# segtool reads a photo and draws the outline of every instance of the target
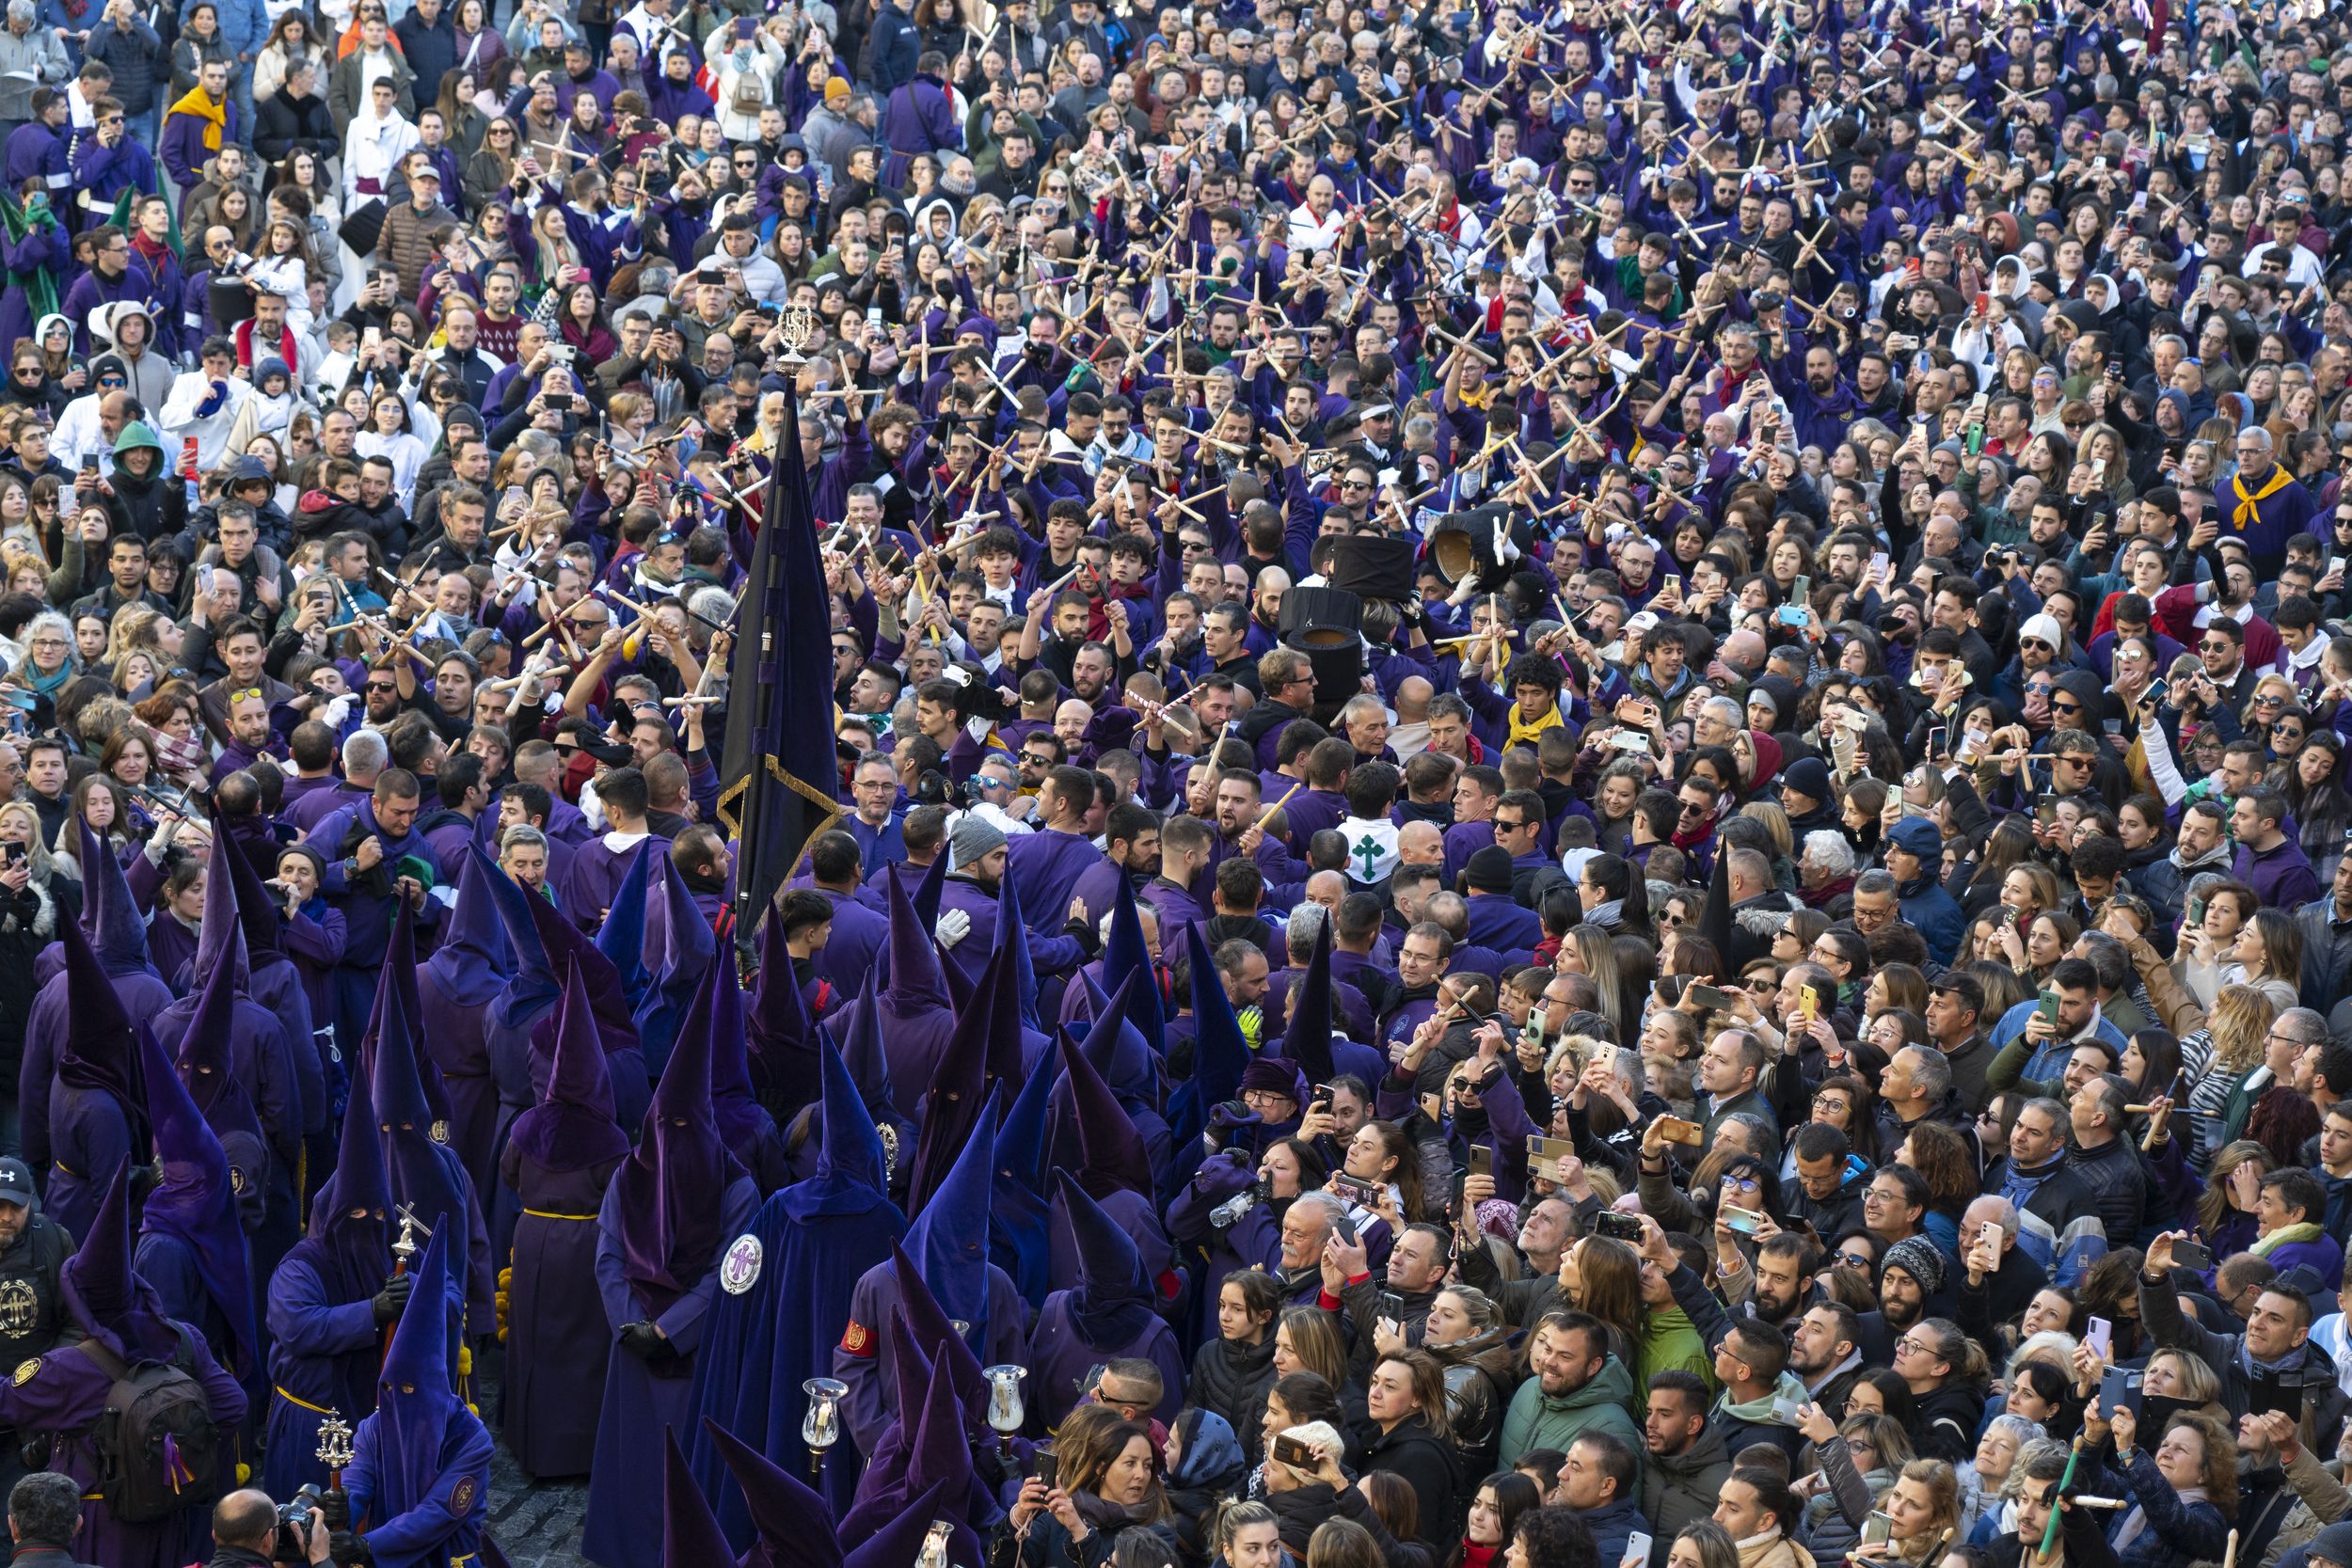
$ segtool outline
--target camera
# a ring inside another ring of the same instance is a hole
[[[308,1561],[311,1530],[328,1527],[321,1512],[322,1493],[315,1483],[304,1483],[289,1501],[278,1504],[275,1510],[275,1529],[272,1556],[279,1560]]]

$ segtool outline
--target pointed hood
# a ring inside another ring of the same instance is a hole
[[[665,852],[652,859],[641,962],[652,977],[632,1013],[648,1070],[659,1077],[706,971],[711,967],[716,954],[715,937],[672,859]]]
[[[1018,993],[1020,1021],[1026,1028],[1042,1033],[1038,1006],[1038,987],[1018,882],[1011,857],[1008,856],[998,891],[999,910],[997,927],[998,945],[1011,949],[1013,963],[1012,977]]]
[[[638,1045],[624,976],[612,958],[544,896],[527,895],[524,900],[539,946],[547,958],[549,1008],[559,1000],[566,964],[577,962],[589,991],[608,1053]],[[641,926],[635,937],[624,943],[612,939],[626,950],[633,966],[642,944]],[[612,932],[613,918],[627,919],[626,898],[616,895],[616,904],[604,930]],[[552,1046],[551,1029],[543,1045],[534,1028],[534,1046],[543,1050]],[[548,1022],[543,1013],[537,1022]]]
[[[1066,1171],[1059,1173],[1055,1201],[1058,1223],[1073,1239],[1078,1278],[1070,1288],[1070,1311],[1079,1332],[1092,1348],[1107,1351],[1132,1344],[1143,1336],[1153,1318],[1153,1297],[1135,1242]]]
[[[993,1154],[991,1256],[1013,1280],[1024,1300],[1033,1308],[1041,1306],[1051,1288],[1051,1241],[1046,1185],[1047,1114],[1053,1088],[1062,1076],[1059,1052],[1047,1051],[1005,1112]]]
[[[923,1391],[931,1385],[934,1371],[932,1360],[925,1354],[914,1333],[907,1326],[904,1312],[893,1305],[885,1338],[893,1382],[898,1400],[899,1419],[910,1428],[918,1423]]]
[[[213,835],[207,856],[205,896],[192,975],[201,977],[209,990],[213,978],[225,969],[230,972],[235,994],[250,994],[248,955],[237,898],[234,864],[245,858],[230,838],[216,809],[212,816]]]
[[[233,955],[242,954],[242,938],[231,916],[223,919],[230,933],[231,961],[218,961],[203,974],[203,984],[177,1045],[174,1062],[189,1098],[230,1154],[230,1162],[255,1180],[262,1179],[261,1119],[237,1071],[236,1048],[239,985]],[[148,1097],[151,1107],[154,1098],[151,1085]]]
[[[1124,1004],[1115,1003],[1112,995],[1082,968],[1084,1007],[1089,1028],[1083,1037],[1089,1061],[1124,1103],[1136,1109],[1157,1109],[1158,1080],[1144,1035],[1134,1023],[1132,1014],[1139,998],[1148,995],[1153,981],[1150,970],[1131,970],[1113,990],[1129,998]],[[1128,980],[1135,982],[1132,993],[1124,990]],[[1077,1010],[1066,1001],[1065,1014]]]
[[[632,1014],[649,982],[643,953],[647,921],[648,866],[655,844],[664,842],[650,834],[641,840],[626,864],[613,892],[612,902],[597,930],[593,943],[612,966]]]
[[[1165,1013],[1157,977],[1142,930],[1134,890],[1126,875],[1115,879],[1116,893],[1109,933],[1104,955],[1102,985],[1114,991],[1130,971],[1141,971],[1148,982],[1138,990],[1128,1009],[1129,1022],[1140,1032],[1155,1061],[1166,1060]]]
[[[949,1315],[971,1325],[972,1343],[986,1344],[990,1299],[987,1236],[992,1199],[993,1156],[999,1123],[993,1101],[984,1103],[965,1145],[907,1231],[904,1250],[918,1262],[926,1284]]]
[[[404,900],[398,911],[378,978],[370,1058],[373,1098],[379,1123],[405,1126],[428,1136],[437,1117],[424,1088],[422,1069],[414,1032],[418,1017],[409,1007],[404,976],[414,974],[413,915]]]
[[[1079,1180],[1091,1196],[1104,1197],[1122,1188],[1149,1199],[1153,1192],[1149,1159],[1138,1132],[1116,1095],[1094,1067],[1089,1049],[1101,1036],[1116,1034],[1122,1025],[1124,1009],[1139,978],[1132,973],[1095,1025],[1086,1047],[1075,1046],[1065,1032],[1059,1047],[1070,1087],[1070,1107],[1081,1153]]]
[[[393,1266],[389,1246],[393,1203],[367,1074],[355,1074],[351,1079],[335,1168],[312,1199],[307,1236],[294,1250],[306,1253],[326,1288],[328,1301],[341,1305],[372,1295]]]
[[[666,1564],[729,1568],[738,1557],[698,1488],[673,1429],[665,1428],[662,1549],[660,1560]]]
[[[278,851],[275,841],[267,836],[266,818],[255,824],[261,829],[259,836],[247,840],[237,835],[234,824],[214,808],[212,816],[215,843],[227,842],[231,849],[226,860],[238,924],[243,930],[248,961],[254,969],[265,968],[283,953],[281,902],[272,895],[245,844],[254,842],[273,855]]]
[[[841,1055],[827,1038],[820,1037],[821,1106],[818,1158],[815,1176],[783,1190],[786,1211],[795,1218],[864,1213],[887,1205],[890,1167],[883,1142],[868,1107]]]
[[[888,1054],[883,1043],[883,1015],[879,987],[869,987],[849,1007],[840,1040],[840,1053],[865,1103],[877,1121],[898,1118]]]
[[[912,905],[921,930],[930,931],[936,929],[950,856],[944,848],[925,869],[924,874],[912,893]]]
[[[129,1161],[118,1164],[88,1232],[61,1268],[60,1295],[69,1314],[87,1336],[99,1340],[120,1358],[165,1359],[177,1345],[156,1292],[134,1270],[128,1189]]]
[[[469,840],[467,850],[468,867],[480,886],[486,889],[513,965],[493,1005],[493,1016],[501,1026],[522,1028],[560,1000],[564,983],[541,932],[532,904],[546,904],[546,898],[526,890],[491,861],[478,845]],[[460,913],[470,898],[461,879]]]
[[[519,895],[520,891],[489,860],[470,838],[458,876],[457,901],[443,922],[440,944],[425,962],[441,1000],[459,1006],[484,1006],[510,983],[520,966],[508,937],[497,890],[500,882]]]
[[[257,1364],[258,1341],[254,1322],[250,1255],[239,1219],[237,1195],[229,1159],[151,1030],[142,1024],[137,1032],[156,1156],[157,1183],[145,1199],[141,1233],[170,1237],[183,1245],[194,1259],[206,1292],[231,1335],[233,1371],[242,1380],[249,1377]]]
[[[452,1370],[458,1353],[453,1322],[457,1309],[452,1298],[452,1235],[463,1235],[466,1216],[443,1212],[425,1222],[433,1231],[416,1273],[416,1282],[398,1319],[379,1374],[376,1413],[377,1497],[393,1510],[422,1504],[442,1470],[444,1448],[451,1424],[467,1412],[453,1386]]]
[[[1306,971],[1292,989],[1290,1021],[1284,1037],[1284,1054],[1297,1064],[1311,1085],[1328,1083],[1336,1073],[1331,1049],[1333,1007],[1331,967],[1331,921],[1327,918],[1317,924],[1315,944]]]
[[[615,1225],[625,1275],[649,1317],[658,1317],[696,1286],[710,1267],[722,1239],[722,1216],[728,1189],[746,1173],[720,1139],[711,1101],[707,1027],[686,1029],[654,1094],[638,1148],[614,1176]],[[696,1010],[707,1009],[714,965],[696,999]]]
[[[750,1169],[755,1147],[776,1132],[775,1122],[757,1098],[749,1074],[743,997],[730,958],[715,954],[708,967],[712,998],[708,1022],[708,1047],[714,1116],[723,1139]]]
[[[941,1054],[926,1094],[908,1200],[911,1209],[925,1206],[958,1157],[985,1106],[993,1002],[1009,950],[1000,944],[989,959],[978,985],[978,998],[960,1010],[946,1050]]]
[[[1017,922],[1008,925],[1001,913],[997,940],[1005,960],[996,966],[993,987],[984,1000],[989,1012],[985,1068],[990,1076],[1005,1082],[1025,1082],[1031,1059],[1049,1054],[1050,1037],[1033,1024],[1033,1006],[1024,1004],[1023,991],[1035,989],[1025,935],[1009,936],[1023,931]]]
[[[71,1006],[66,1009],[66,1035],[56,1058],[56,1079],[78,1089],[102,1091],[114,1096],[132,1124],[132,1148],[146,1147],[145,1099],[139,1057],[128,1014],[115,987],[78,922],[64,922],[58,927]]]
[[[1187,922],[1186,936],[1196,1035],[1194,1083],[1203,1109],[1236,1099],[1240,1093],[1242,1073],[1250,1061],[1250,1052],[1234,1010],[1219,980],[1213,957],[1198,924]]]
[[[948,1486],[942,1482],[930,1487],[910,1501],[902,1512],[842,1559],[841,1568],[916,1568],[933,1522],[947,1497]]]
[[[1714,943],[1714,951],[1727,961],[1734,950],[1732,905],[1728,880],[1729,854],[1717,853],[1711,873],[1707,895],[1702,907],[1696,934]]]
[[[564,998],[558,1019],[553,1064],[540,1102],[516,1118],[509,1135],[523,1155],[548,1170],[564,1172],[588,1170],[628,1154],[628,1138],[617,1125],[611,1079],[585,985],[576,962],[568,967]]]
[[[788,1123],[801,1110],[816,1101],[821,1093],[816,1021],[811,1017],[784,937],[781,921],[771,916],[760,927],[758,982],[745,1037],[755,1060],[755,1082],[766,1085],[763,1100],[783,1123]]]
[[[831,1508],[823,1497],[707,1416],[703,1423],[732,1480],[742,1494],[757,1540],[745,1563],[757,1563],[763,1551],[770,1568],[840,1568],[841,1557]]]
[[[82,923],[102,966],[111,976],[155,973],[149,956],[145,922],[134,900],[119,863],[77,816],[76,824],[80,836],[84,903]]]
[[[893,1245],[893,1275],[900,1291],[899,1317],[913,1343],[942,1380],[954,1386],[966,1406],[969,1429],[977,1433],[984,1429],[991,1390],[980,1364],[970,1345],[987,1341],[977,1326],[960,1335],[955,1325],[961,1314],[952,1314],[933,1293],[905,1245]]]
[[[950,1006],[946,982],[929,932],[930,927],[922,923],[894,864],[888,871],[889,896],[888,978],[882,1000],[896,1018],[929,1010],[945,1010]]]

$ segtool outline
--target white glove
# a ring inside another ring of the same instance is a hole
[[[984,744],[993,726],[992,721],[985,716],[976,716],[964,725],[966,732],[976,743]]]
[[[318,713],[319,720],[331,730],[340,730],[345,721],[357,699],[354,694],[344,693],[334,698]]]
[[[941,914],[935,927],[935,936],[941,947],[951,950],[971,932],[972,922],[969,913],[960,910],[947,910]]]

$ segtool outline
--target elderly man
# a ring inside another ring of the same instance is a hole
[[[2287,541],[2296,533],[2315,531],[2316,499],[2275,457],[2273,437],[2263,426],[2255,424],[2239,431],[2234,442],[2239,472],[2219,487],[2215,499],[2225,538],[2233,535],[2246,543],[2259,579],[2275,579],[2285,560]]]
[[[1800,897],[1807,908],[1820,909],[1851,893],[1854,885],[1855,863],[1851,847],[1840,833],[1824,830],[1806,833],[1799,863]]]

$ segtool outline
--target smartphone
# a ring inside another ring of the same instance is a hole
[[[2151,683],[2147,694],[2147,700],[2161,705],[2166,699],[2169,689],[2169,683],[2160,679]]]
[[[2108,1367],[2103,1374],[2099,1397],[2102,1414],[2110,1417],[2118,1409],[2132,1409],[2137,1416],[2144,1375],[2139,1370],[2120,1367]]]
[[[1977,315],[1981,318],[1988,314],[1991,295],[1988,292],[1979,292],[1976,294],[1974,309]]]
[[[1603,1210],[1595,1214],[1593,1227],[1594,1234],[1638,1244],[1643,1236],[1639,1217],[1611,1210]]]
[[[1699,1007],[1711,1010],[1730,1010],[1734,1005],[1734,997],[1728,990],[1709,985],[1694,984],[1690,987],[1687,995]]]
[[[1979,1241],[1984,1247],[1997,1256],[2002,1242],[2002,1227],[1998,1222],[1987,1222],[1980,1227]]]
[[[1278,1462],[1299,1468],[1311,1470],[1317,1467],[1317,1462],[1311,1447],[1303,1440],[1285,1434],[1279,1434],[1273,1439],[1272,1455]]]
[[[1404,1297],[1399,1292],[1385,1291],[1379,1293],[1379,1317],[1397,1324],[1401,1333],[1406,1321]]]
[[[1653,1537],[1639,1530],[1629,1532],[1626,1548],[1617,1568],[1644,1568],[1650,1561],[1653,1549]]]
[[[2201,1243],[2181,1240],[2174,1243],[2172,1250],[2173,1266],[2201,1272],[2212,1268],[2213,1257],[2210,1247]]]
[[[1470,1175],[1492,1177],[1493,1159],[1491,1148],[1485,1145],[1474,1145],[1470,1151]]]
[[[1756,1235],[1759,1228],[1761,1216],[1754,1211],[1731,1206],[1722,1211],[1724,1227],[1744,1235]]]
[[[99,467],[99,458],[95,452],[85,452],[80,459],[79,471],[84,476],[95,475]]]
[[[2112,1356],[2112,1323],[2108,1320],[2094,1316],[2090,1319],[2085,1342],[2092,1351],[2104,1359]]]
[[[1943,726],[1937,726],[1931,729],[1927,744],[1927,754],[1930,759],[1946,754],[1946,746],[1947,738],[1947,729]]]
[[[1049,1491],[1057,1485],[1057,1456],[1051,1445],[1040,1444],[1033,1449],[1033,1474]]]
[[[1333,1176],[1332,1184],[1358,1204],[1369,1207],[1380,1195],[1375,1184],[1343,1174]]]
[[[1824,999],[1821,989],[1817,985],[1808,984],[1800,987],[1798,1012],[1800,1022],[1808,1024],[1819,1021],[1825,1015]]]
[[[1311,1086],[1310,1110],[1327,1113],[1332,1103],[1333,1090],[1329,1085],[1315,1085]]]
[[[545,397],[546,405],[548,409],[560,412],[569,412],[573,404],[573,395],[568,392],[548,392]]]
[[[1655,1118],[1655,1125],[1659,1126],[1661,1138],[1665,1142],[1682,1144],[1696,1147],[1703,1139],[1703,1131],[1697,1124],[1672,1116],[1661,1116]]]
[[[1800,575],[1793,578],[1790,590],[1790,601],[1801,606],[1809,604],[1811,582],[1809,576]]]
[[[1782,607],[1776,611],[1775,618],[1777,624],[1793,627],[1803,627],[1806,623],[1806,610],[1803,606],[1792,603]]]
[[[1867,1518],[1860,1536],[1860,1543],[1865,1545],[1886,1544],[1891,1536],[1892,1517],[1883,1512],[1872,1511]]]
[[[1883,550],[1873,552],[1869,563],[1869,571],[1873,574],[1883,573],[1890,563],[1889,554]]]
[[[2058,1025],[2060,998],[2056,991],[2046,990],[2041,992],[2037,1006],[2037,1014],[2054,1027]],[[2093,1319],[2094,1324],[2102,1321]]]

